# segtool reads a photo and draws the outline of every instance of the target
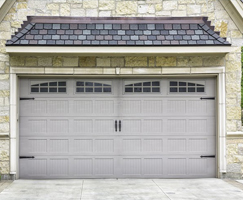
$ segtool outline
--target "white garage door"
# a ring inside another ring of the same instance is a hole
[[[184,79],[173,78],[169,79],[56,79],[21,79],[20,84],[20,178],[128,178],[185,178],[216,177],[215,145],[216,132],[215,123],[215,80],[211,78],[195,79]]]

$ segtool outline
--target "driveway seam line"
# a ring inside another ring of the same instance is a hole
[[[81,193],[80,200],[82,199],[82,194],[83,190],[84,180],[82,182]]]
[[[171,200],[171,199],[162,189],[153,179],[152,180],[155,184],[162,192],[163,193]]]

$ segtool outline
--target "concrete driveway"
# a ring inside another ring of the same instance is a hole
[[[73,179],[71,180],[16,180],[0,193],[0,200],[34,200],[38,199],[49,200],[65,200],[69,199],[82,200],[192,200],[196,199],[199,200],[239,200],[243,199],[243,191],[220,179],[144,179],[102,179],[90,180],[92,179],[78,180]]]

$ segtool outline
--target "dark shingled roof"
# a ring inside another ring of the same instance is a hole
[[[95,18],[91,17],[87,18],[67,17],[28,17],[28,21],[24,22],[22,26],[6,44],[8,46],[223,46],[231,45],[226,40],[226,38],[219,37],[219,32],[214,31],[214,27],[210,25],[210,23],[206,17],[164,18],[145,18],[141,17],[137,18],[123,18],[119,17]]]

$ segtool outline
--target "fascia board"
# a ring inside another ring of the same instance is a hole
[[[241,2],[238,0],[219,0],[225,9],[233,20],[236,25],[243,34],[243,9],[242,2]]]
[[[17,0],[5,0],[5,1],[1,7],[0,8],[0,24],[10,9],[16,1]]]
[[[66,47],[62,47],[54,46],[56,47],[38,46],[33,47],[29,46],[6,46],[6,52],[10,54],[66,54],[95,55],[93,54],[102,55],[108,54],[113,55],[126,55],[135,54],[146,55],[175,54],[225,54],[234,51],[236,47],[226,46],[204,46],[182,47],[174,47],[170,46],[166,47],[113,47],[72,47],[74,46]]]

